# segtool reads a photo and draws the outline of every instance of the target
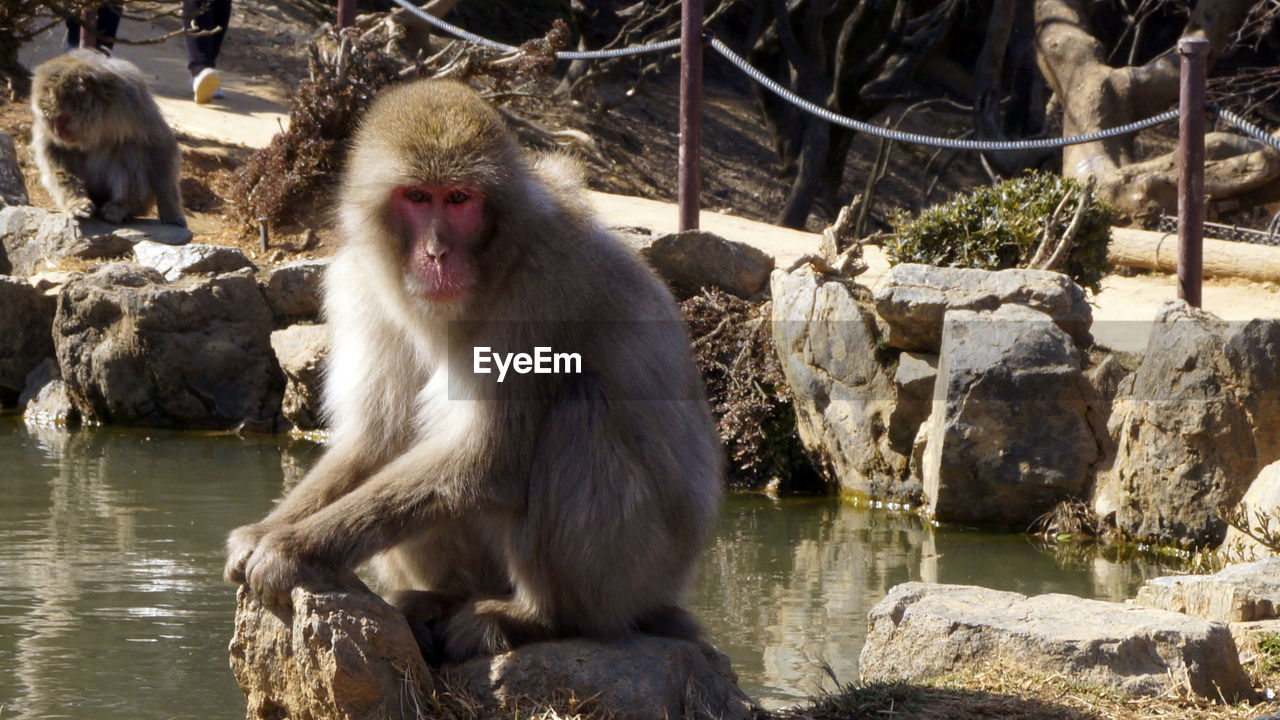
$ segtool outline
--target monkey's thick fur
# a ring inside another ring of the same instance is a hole
[[[34,116],[32,147],[42,182],[61,211],[83,219],[97,212],[109,222],[120,222],[127,217],[145,215],[156,205],[161,222],[185,226],[180,190],[180,151],[172,130],[162,116],[140,71],[132,64],[89,50],[76,50],[45,61],[35,70],[31,105]]]
[[[721,499],[723,456],[681,319],[668,289],[633,253],[592,218],[578,187],[576,166],[564,160],[527,160],[495,110],[464,84],[423,80],[387,90],[375,102],[354,139],[340,199],[344,240],[325,276],[325,310],[333,341],[324,392],[331,423],[331,446],[308,476],[262,521],[231,534],[226,575],[269,602],[286,603],[293,585],[340,585],[356,565],[371,558],[384,586],[412,591],[391,596],[410,618],[425,652],[450,661],[499,652],[522,643],[567,636],[618,638],[638,631],[693,638],[700,631],[681,606]],[[476,281],[464,298],[440,302],[424,296],[406,269],[406,232],[389,203],[395,189],[416,184],[478,188],[485,200],[484,228],[471,267]],[[508,374],[504,382],[472,372],[474,348],[531,353],[537,347],[582,354],[582,374]]]

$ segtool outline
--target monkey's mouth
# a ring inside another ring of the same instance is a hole
[[[54,118],[52,122],[52,129],[57,139],[69,144],[75,143],[76,139],[74,134],[68,129],[69,121],[69,115],[59,115]]]

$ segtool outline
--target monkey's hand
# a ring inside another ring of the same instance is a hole
[[[228,583],[245,584],[245,563],[257,547],[261,539],[271,528],[264,523],[255,523],[238,527],[230,533],[227,543],[227,557],[223,577]]]
[[[86,219],[92,216],[95,208],[94,203],[88,197],[81,197],[68,202],[63,209],[66,214],[78,219]]]
[[[289,607],[292,588],[301,586],[314,591],[330,590],[341,586],[328,566],[303,540],[301,534],[291,526],[272,530],[261,537],[256,548],[244,563],[245,583],[253,594],[266,604],[275,607]]]
[[[108,201],[101,206],[100,213],[105,220],[112,223],[121,223],[128,215],[128,211],[123,205],[114,201]]]

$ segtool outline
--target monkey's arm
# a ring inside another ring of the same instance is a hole
[[[93,214],[94,204],[88,196],[86,185],[75,172],[77,156],[71,151],[56,146],[50,141],[38,137],[34,144],[35,156],[42,181],[60,210],[78,218],[88,218]]]
[[[239,527],[230,534],[227,544],[227,559],[224,569],[224,579],[233,583],[245,583],[245,563],[257,547],[263,536],[275,529],[292,524],[309,516],[350,492],[362,482],[376,466],[376,459],[371,459],[367,450],[363,450],[358,443],[338,444],[326,452],[298,486],[288,493],[262,521]]]
[[[186,227],[180,188],[180,152],[175,141],[171,141],[167,145],[152,148],[149,153],[149,159],[152,175],[152,186],[155,192],[158,219],[162,222]]]
[[[328,588],[340,583],[351,569],[377,552],[400,542],[406,535],[458,511],[459,505],[481,502],[478,491],[464,480],[477,469],[465,450],[444,447],[441,443],[428,442],[415,447],[382,468],[365,482],[324,507],[291,524],[275,526],[264,535],[243,565],[244,582],[255,595],[276,606],[286,605],[292,587]]]

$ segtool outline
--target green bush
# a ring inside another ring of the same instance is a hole
[[[979,189],[970,194],[927,209],[914,218],[900,212],[891,221],[894,235],[884,244],[890,263],[913,263],[994,270],[1025,266],[1035,251],[1043,234],[1044,224],[1067,192],[1073,197],[1059,215],[1058,234],[1064,233],[1077,204],[1082,185],[1077,181],[1050,174],[1035,174]],[[1093,198],[1089,205],[1067,258],[1059,269],[1079,284],[1096,292],[1107,267],[1107,247],[1110,240],[1111,207]]]

